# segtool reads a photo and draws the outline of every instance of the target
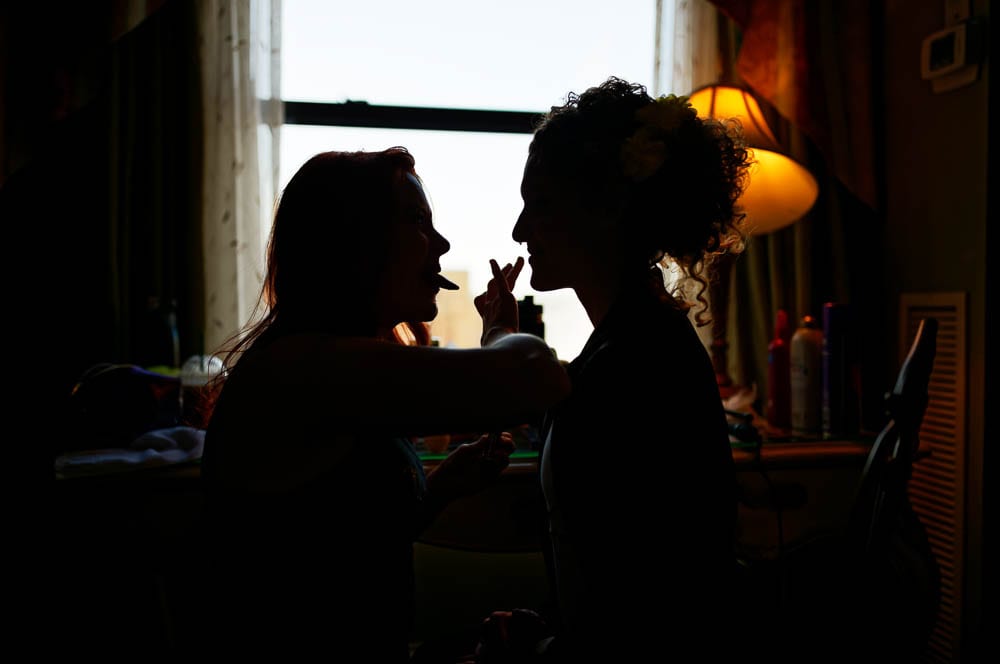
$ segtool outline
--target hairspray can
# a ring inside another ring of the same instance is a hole
[[[823,334],[813,316],[805,315],[792,336],[790,348],[790,389],[791,425],[794,434],[805,436],[818,436],[822,430],[822,376]]]

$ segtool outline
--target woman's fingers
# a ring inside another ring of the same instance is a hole
[[[524,262],[523,257],[519,256],[514,263],[508,263],[501,269],[498,264],[494,259],[490,259],[490,264],[493,275],[493,279],[490,283],[491,286],[495,284],[498,288],[502,287],[507,292],[511,292],[523,268]]]
[[[508,431],[499,431],[481,435],[477,441],[482,450],[482,454],[485,458],[496,459],[507,459],[516,449],[516,445],[514,441],[512,433]]]
[[[519,275],[523,267],[524,261],[523,257],[518,257],[513,264],[509,263],[504,266],[502,272],[506,286],[508,291],[512,291]]]
[[[496,298],[504,292],[506,288],[506,280],[501,269],[495,259],[490,259],[490,266],[493,277],[489,282],[487,286],[487,296],[491,299]]]
[[[496,306],[507,306],[502,304],[506,296],[512,295],[512,291],[525,263],[524,258],[519,256],[514,263],[507,263],[502,269],[495,259],[490,259],[489,263],[492,274],[485,291],[476,296],[473,301],[477,311],[481,315],[486,315],[488,308]]]
[[[518,256],[510,271],[507,273],[506,278],[509,290],[512,290],[524,266],[524,257]]]
[[[503,272],[495,259],[490,259],[490,265],[493,276],[493,280],[491,280],[491,283],[495,283],[497,285],[501,284],[506,285],[506,280]]]

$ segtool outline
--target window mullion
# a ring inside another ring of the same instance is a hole
[[[542,114],[537,112],[474,109],[463,109],[372,105],[365,102],[353,101],[334,103],[290,101],[283,101],[285,124],[365,127],[503,133],[531,133]]]

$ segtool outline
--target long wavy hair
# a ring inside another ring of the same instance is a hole
[[[416,178],[414,157],[402,146],[376,152],[320,152],[302,165],[283,190],[277,205],[267,246],[265,278],[251,322],[225,342],[219,352],[225,367],[212,391],[216,396],[226,376],[244,356],[280,337],[303,332],[322,332],[339,336],[377,336],[375,296],[385,270],[390,227],[399,202],[399,187],[408,173]],[[426,345],[431,341],[427,324],[416,321],[400,323],[394,330],[390,341],[411,345]]]
[[[704,266],[714,253],[741,251],[745,243],[744,216],[736,204],[745,186],[751,158],[737,121],[724,122],[696,116],[691,108],[668,127],[653,127],[641,119],[641,110],[656,102],[641,85],[613,77],[581,94],[569,93],[565,105],[552,107],[537,126],[528,153],[547,173],[597,209],[621,210],[620,222],[625,225],[623,266],[649,274],[652,266],[671,260],[682,274],[671,294],[675,303],[686,311],[694,305],[684,294],[691,291],[697,306],[693,320],[699,325],[708,324]],[[638,178],[626,173],[622,148],[641,129],[662,145],[662,161],[655,162],[651,173]]]

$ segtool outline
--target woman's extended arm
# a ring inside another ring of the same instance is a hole
[[[251,361],[255,365],[253,373],[271,399],[285,402],[290,408],[321,412],[340,427],[404,435],[497,430],[529,422],[569,394],[568,374],[551,349],[539,337],[518,332],[517,303],[511,292],[524,261],[520,259],[502,269],[491,259],[493,275],[485,291],[473,301],[483,321],[482,349],[459,349],[405,346],[367,338],[346,338],[320,334],[300,334],[279,339]]]
[[[525,333],[491,334],[486,347],[478,349],[459,349],[428,347],[408,347],[362,338],[340,338],[324,335],[298,335],[277,341],[264,353],[254,359],[256,380],[269,397],[297,409],[318,410],[347,430],[356,425],[402,436],[482,430],[497,430],[527,422],[568,395],[570,382],[563,366],[542,339]]]

